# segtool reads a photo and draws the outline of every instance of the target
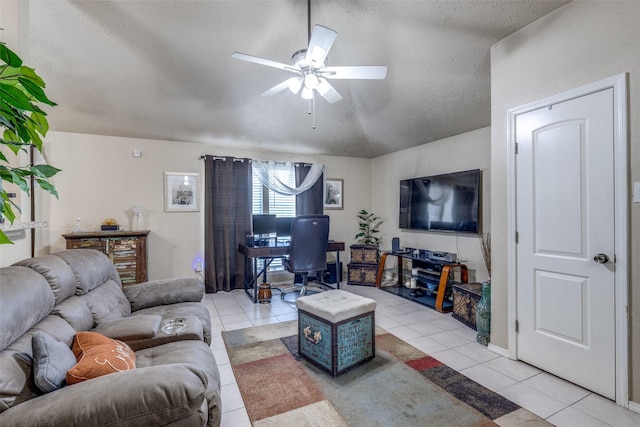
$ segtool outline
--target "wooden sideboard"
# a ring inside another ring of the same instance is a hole
[[[109,256],[120,276],[123,287],[126,286],[147,281],[147,236],[150,230],[143,230],[139,231],[113,231],[91,232],[80,232],[64,234],[63,236],[66,240],[67,249],[97,249]]]

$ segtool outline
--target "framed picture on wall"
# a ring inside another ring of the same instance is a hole
[[[328,178],[325,180],[324,195],[324,209],[343,209],[344,205],[344,185],[343,179]]]
[[[199,211],[198,196],[199,173],[164,172],[164,190],[165,212],[190,212]]]

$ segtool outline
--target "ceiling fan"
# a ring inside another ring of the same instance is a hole
[[[288,88],[295,94],[300,93],[301,97],[308,100],[314,99],[315,92],[321,95],[327,102],[332,103],[339,102],[343,98],[338,92],[327,80],[334,79],[385,79],[387,71],[387,66],[327,66],[327,56],[337,36],[337,32],[321,25],[315,25],[311,33],[311,25],[310,0],[308,0],[308,34],[309,40],[307,48],[296,51],[291,58],[291,65],[237,52],[232,54],[232,58],[280,69],[296,75],[267,90],[260,95],[265,96],[272,96]]]

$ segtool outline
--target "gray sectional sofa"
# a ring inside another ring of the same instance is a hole
[[[178,426],[219,426],[221,421],[221,405],[219,372],[210,348],[211,332],[209,312],[201,302],[205,289],[201,281],[194,279],[175,279],[149,282],[122,288],[118,274],[107,256],[93,249],[76,249],[24,260],[0,270],[0,426],[91,426],[95,425]],[[62,355],[55,352],[61,348],[65,354],[71,348],[77,332],[92,331],[127,344],[135,353],[135,368],[107,374],[71,385],[65,384],[63,379],[60,387],[46,393],[42,387],[42,373],[54,372]],[[34,335],[55,343],[44,352]],[[37,349],[35,360],[33,342]]]

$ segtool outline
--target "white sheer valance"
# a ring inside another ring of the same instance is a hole
[[[284,195],[297,195],[306,191],[312,187],[323,174],[325,167],[323,164],[312,164],[310,169],[303,182],[297,187],[293,187],[281,181],[279,177],[279,172],[285,169],[293,170],[295,166],[294,163],[288,162],[264,161],[262,160],[252,160],[253,171],[264,186],[277,193]]]

